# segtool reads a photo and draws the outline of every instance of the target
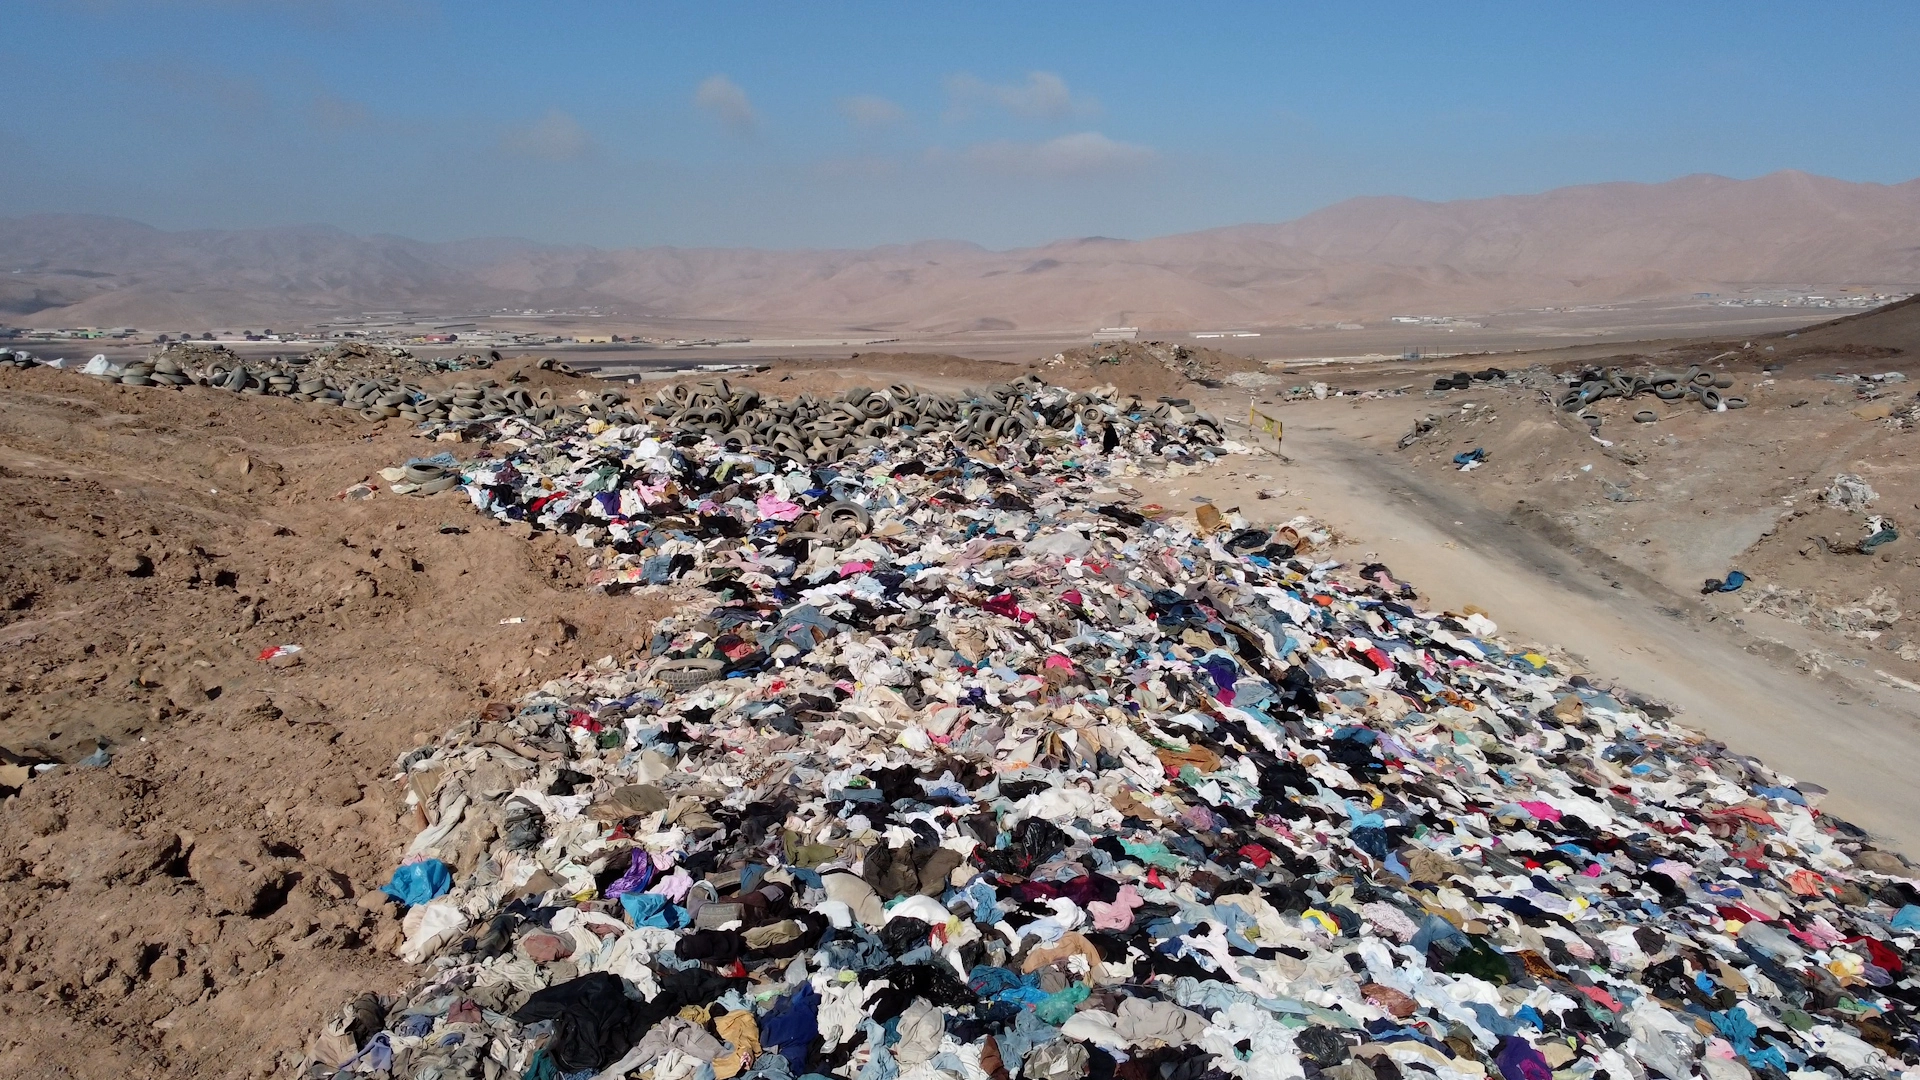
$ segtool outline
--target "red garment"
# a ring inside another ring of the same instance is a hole
[[[984,601],[979,605],[984,609],[1004,617],[1017,619],[1021,623],[1030,622],[1036,617],[1034,613],[1019,608],[1012,593],[1004,593]]]
[[[1850,937],[1843,939],[1848,945],[1864,944],[1873,964],[1890,974],[1896,975],[1902,971],[1904,966],[1901,955],[1879,939],[1867,937]]]

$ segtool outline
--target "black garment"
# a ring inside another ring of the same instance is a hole
[[[737,930],[721,930],[695,929],[686,931],[676,940],[674,950],[676,957],[682,960],[694,960],[717,964],[729,963],[741,957],[746,951],[744,936]]]
[[[555,1022],[555,1033],[547,1049],[562,1073],[604,1069],[631,1048],[637,1038],[633,1035],[635,1003],[626,996],[620,978],[607,972],[595,972],[534,992],[512,1018],[523,1025],[550,1019]]]
[[[661,991],[650,1001],[636,1004],[634,1009],[635,1039],[661,1020],[676,1014],[688,1005],[708,1005],[729,990],[743,987],[749,983],[747,979],[725,977],[700,969],[658,972],[657,979]]]

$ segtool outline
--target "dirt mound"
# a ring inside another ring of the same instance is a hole
[[[369,499],[334,498],[380,469],[435,450],[399,424],[367,424],[334,408],[199,389],[134,388],[43,369],[0,372],[0,623],[0,901],[9,913],[0,948],[0,1024],[9,1033],[0,1062],[34,1075],[56,1062],[69,1074],[259,1076],[296,1062],[313,1023],[347,991],[398,980],[372,947],[397,931],[397,922],[358,905],[359,891],[387,877],[397,846],[417,828],[386,779],[413,741],[602,654],[623,655],[650,632],[646,606],[585,592],[581,553],[477,520],[454,494],[429,500],[392,495],[375,479]],[[280,644],[301,644],[298,665],[256,659]]]
[[[1788,335],[1775,335],[1768,340],[1778,347],[1791,342],[1793,349],[1863,350],[1888,350],[1880,355],[1912,354],[1920,351],[1920,294],[1907,299],[1865,312],[1814,325]]]
[[[1266,371],[1259,362],[1217,350],[1167,342],[1149,341],[1112,343],[1076,348],[1059,354],[1040,365],[1042,376],[1052,383],[1078,389],[1110,383],[1126,394],[1149,398],[1176,394],[1196,387],[1219,388],[1231,374]]]
[[[757,370],[718,373],[694,371],[676,375],[669,381],[695,383],[718,378],[752,385],[768,394],[785,396],[803,393],[834,395],[860,385],[878,389],[897,382],[933,389],[952,390],[1005,381],[1031,370],[1031,364],[975,359],[951,354],[907,352],[863,352],[840,358],[799,358],[778,360]]]

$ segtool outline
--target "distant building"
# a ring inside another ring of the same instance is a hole
[[[1093,342],[1115,342],[1136,340],[1138,335],[1138,327],[1104,327],[1095,331],[1092,335]]]
[[[584,335],[575,335],[572,340],[576,343],[589,344],[611,344],[614,340],[612,335],[588,334]]]

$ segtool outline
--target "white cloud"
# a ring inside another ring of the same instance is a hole
[[[723,74],[714,74],[700,83],[694,96],[694,105],[709,112],[734,134],[745,136],[753,133],[758,123],[758,117],[744,89]]]
[[[500,144],[502,150],[525,157],[556,161],[581,159],[595,153],[596,145],[590,134],[570,115],[556,108],[551,110],[530,125],[509,130],[503,134]]]
[[[858,126],[873,128],[887,127],[903,121],[907,114],[903,107],[885,98],[868,95],[860,95],[842,99],[839,103],[840,112]]]
[[[1099,103],[1090,97],[1073,95],[1062,77],[1053,73],[1036,71],[1028,74],[1025,82],[1006,85],[992,84],[966,72],[950,76],[944,81],[951,102],[946,116],[951,120],[966,119],[979,105],[997,107],[1017,116],[1033,119],[1058,120],[1074,116],[1090,116],[1099,113]]]
[[[1151,147],[1114,140],[1098,132],[1088,131],[1061,136],[1040,142],[1002,140],[975,144],[961,152],[960,159],[978,168],[1012,174],[1042,176],[1062,176],[1130,170],[1145,165],[1157,156]]]

